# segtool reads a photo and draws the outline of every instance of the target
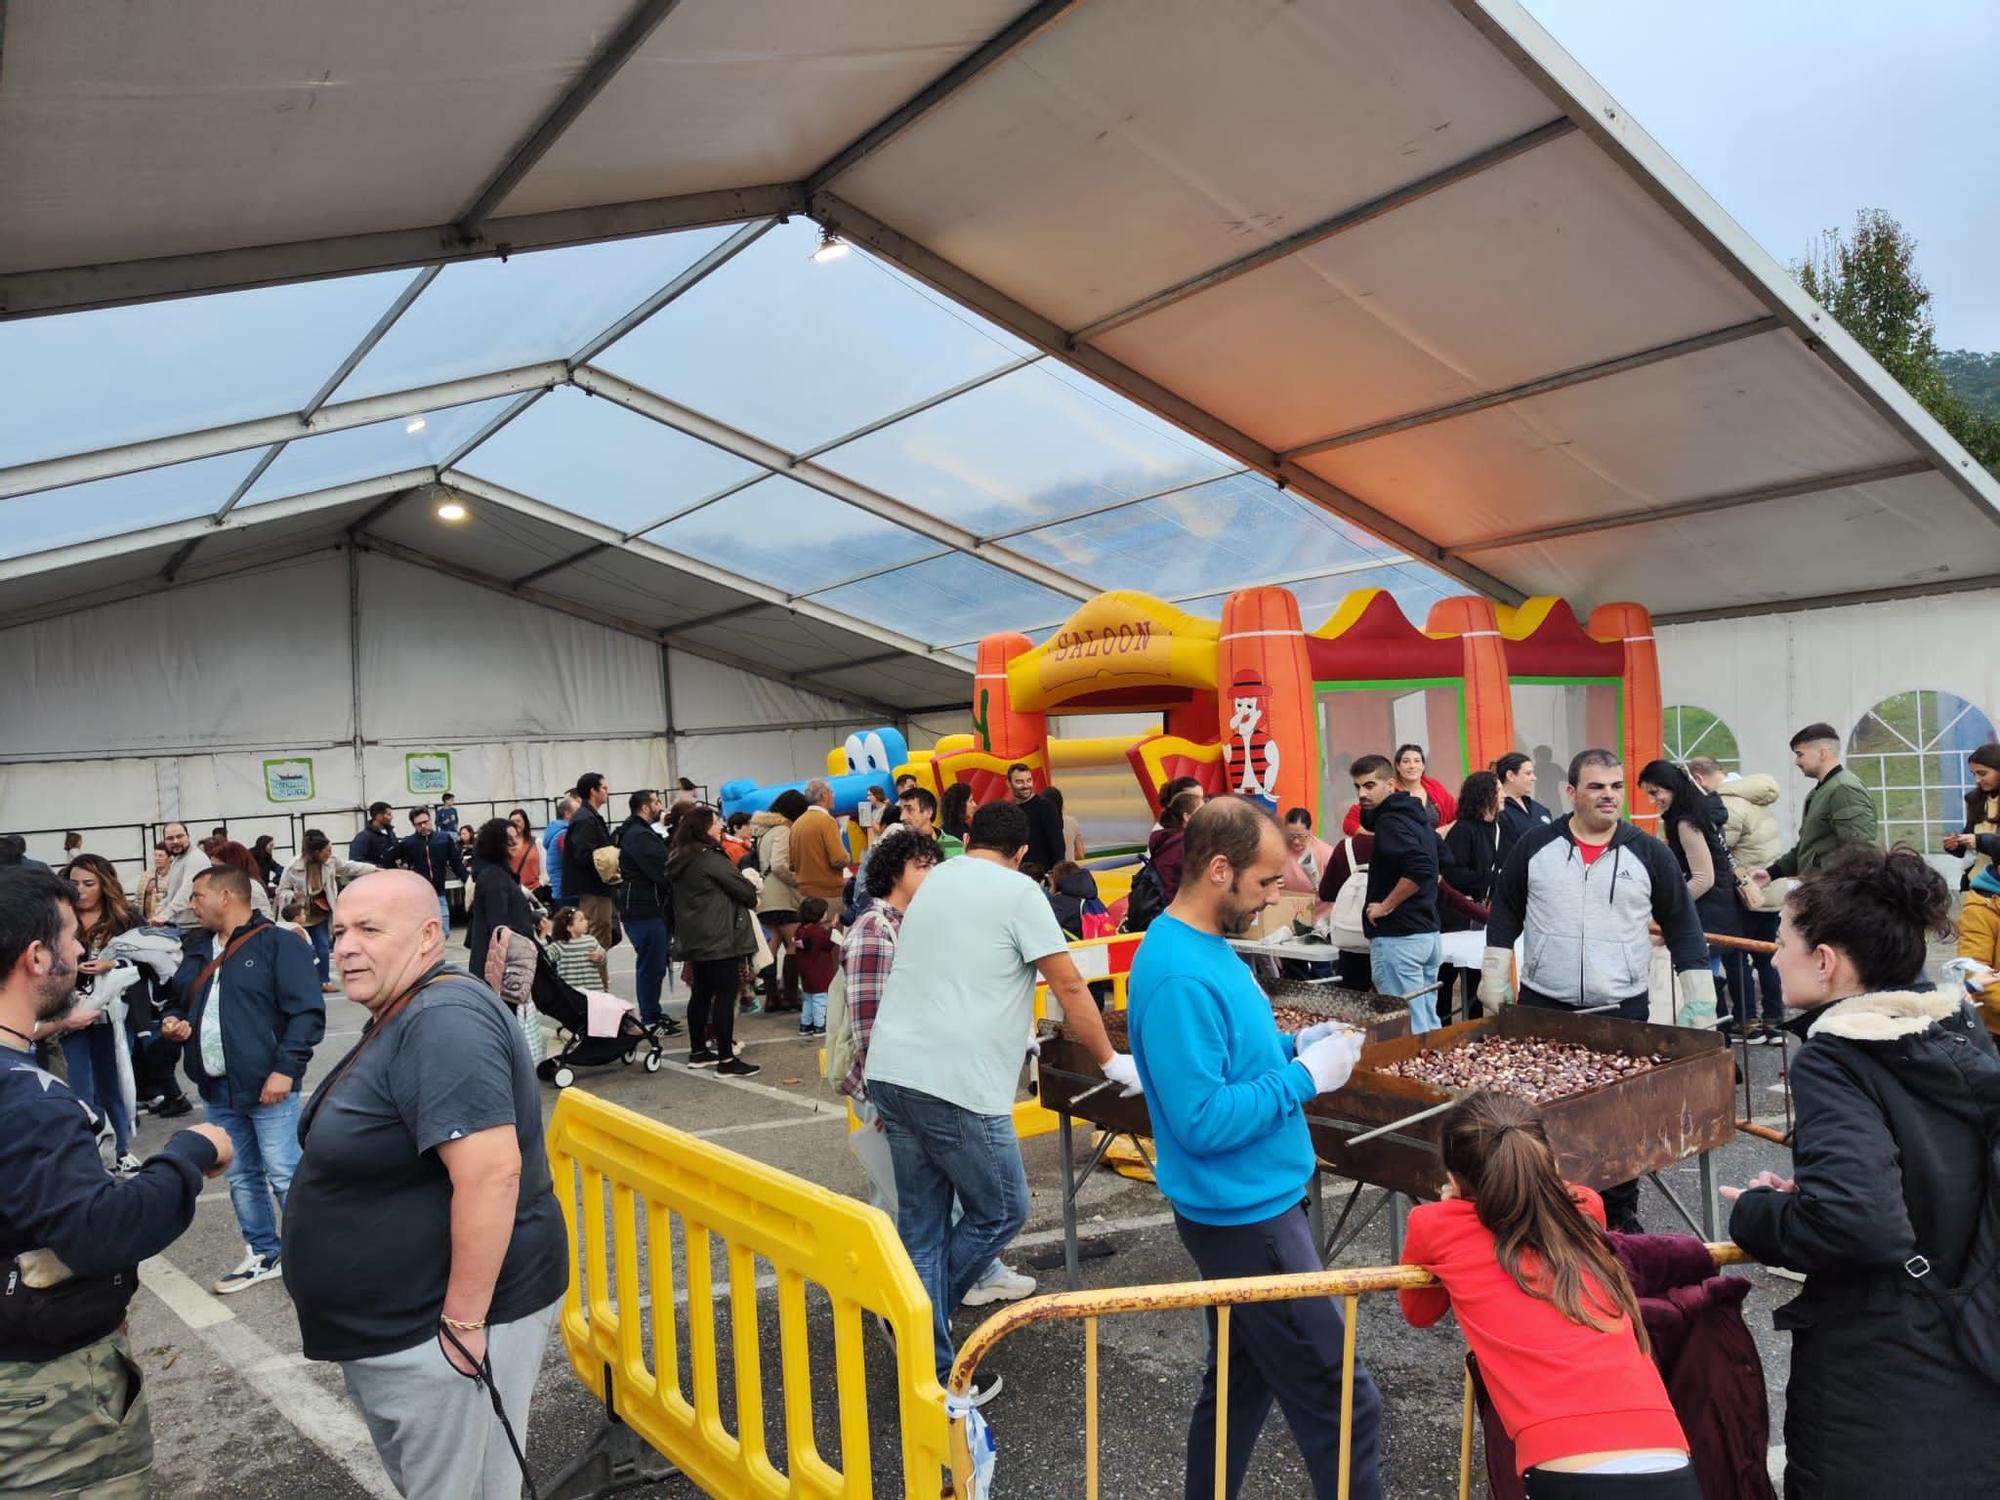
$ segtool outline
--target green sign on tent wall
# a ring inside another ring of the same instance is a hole
[[[276,804],[306,802],[312,800],[315,794],[313,763],[311,757],[290,757],[264,760],[262,766],[267,801]]]
[[[406,787],[412,794],[438,795],[452,790],[450,754],[441,752],[427,753],[411,753],[406,755]]]

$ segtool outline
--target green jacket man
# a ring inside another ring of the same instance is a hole
[[[1760,886],[1775,878],[1811,875],[1840,848],[1849,844],[1875,844],[1880,830],[1875,802],[1858,778],[1840,764],[1841,742],[1837,731],[1823,722],[1802,728],[1790,741],[1797,768],[1816,782],[1805,803],[1796,843],[1753,877]]]

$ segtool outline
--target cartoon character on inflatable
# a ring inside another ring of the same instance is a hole
[[[909,761],[908,746],[902,734],[890,726],[850,734],[838,755],[845,770],[832,769],[832,756],[827,778],[834,792],[833,814],[840,817],[850,816],[876,785],[893,798],[895,769]],[[761,786],[749,778],[740,778],[724,784],[719,790],[720,807],[725,817],[741,812],[755,813],[766,810],[777,796],[788,789],[804,790],[806,781]]]
[[[1238,672],[1231,688],[1232,712],[1228,724],[1225,763],[1229,790],[1274,808],[1280,761],[1280,744],[1268,733],[1270,691],[1259,676],[1252,671]]]

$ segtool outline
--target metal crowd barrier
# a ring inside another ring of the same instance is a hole
[[[561,1095],[547,1134],[549,1155],[575,1258],[559,1324],[573,1367],[613,1421],[628,1426],[710,1496],[733,1500],[859,1500],[874,1494],[862,1313],[879,1315],[894,1333],[903,1495],[938,1495],[949,1460],[944,1394],[935,1377],[930,1303],[888,1218],[878,1210],[576,1090]],[[784,1429],[783,1467],[774,1463],[767,1447],[757,1268],[761,1260],[775,1274],[778,1329],[777,1372]],[[839,1467],[829,1462],[815,1444],[815,1383],[831,1374],[838,1415]],[[808,1342],[807,1285],[820,1287],[832,1304],[833,1359],[814,1361]],[[726,1297],[733,1411],[726,1418],[715,1303]],[[722,1281],[718,1287],[711,1236],[723,1242]],[[686,1348],[677,1325],[677,1302],[685,1300]]]
[[[1068,1292],[1035,1297],[1007,1306],[979,1326],[960,1345],[949,1388],[958,1397],[969,1392],[980,1364],[1010,1335],[1025,1327],[1056,1321],[1080,1321],[1084,1324],[1085,1500],[1098,1500],[1100,1489],[1100,1437],[1098,1385],[1098,1320],[1108,1315],[1214,1307],[1217,1316],[1217,1418],[1213,1495],[1219,1500],[1226,1496],[1230,1315],[1234,1306],[1312,1297],[1341,1297],[1346,1331],[1342,1353],[1341,1460],[1337,1495],[1346,1500],[1350,1485],[1353,1380],[1357,1361],[1357,1314],[1361,1295],[1434,1286],[1436,1280],[1418,1267],[1399,1265],[1284,1275]],[[1458,1495],[1466,1500],[1471,1491],[1474,1423],[1472,1382],[1469,1370],[1464,1384]],[[964,1417],[950,1423],[952,1466],[958,1494],[968,1494],[973,1470]],[[1710,1243],[1707,1248],[1718,1266],[1749,1263],[1752,1257],[1732,1243]]]

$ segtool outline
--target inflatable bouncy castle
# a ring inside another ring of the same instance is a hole
[[[1389,754],[1405,742],[1424,746],[1431,774],[1454,791],[1465,775],[1516,749],[1533,758],[1541,801],[1560,812],[1566,763],[1577,750],[1597,744],[1619,751],[1632,770],[1663,753],[1659,675],[1648,612],[1638,604],[1606,604],[1581,622],[1564,600],[1540,597],[1510,608],[1473,595],[1439,601],[1419,630],[1381,588],[1350,592],[1322,624],[1307,630],[1293,594],[1274,586],[1232,593],[1212,621],[1133,590],[1105,593],[1086,602],[1040,645],[1015,632],[988,636],[979,644],[969,733],[945,737],[929,752],[909,753],[902,735],[887,727],[853,735],[827,757],[839,815],[849,816],[874,785],[893,795],[894,777],[908,773],[934,792],[965,782],[977,804],[1005,796],[1008,766],[1026,764],[1039,786],[1060,785],[1093,853],[1141,844],[1159,810],[1159,789],[1172,778],[1191,775],[1209,792],[1250,796],[1277,813],[1304,806],[1322,832],[1337,828],[1354,796],[1347,769],[1360,754]],[[760,810],[785,788],[743,782],[721,788],[724,812]]]

